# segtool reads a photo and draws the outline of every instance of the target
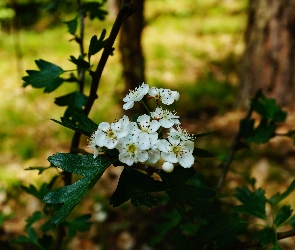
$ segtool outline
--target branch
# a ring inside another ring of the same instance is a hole
[[[217,185],[217,190],[220,190],[223,184],[230,167],[230,165],[236,152],[240,149],[244,147],[246,145],[242,142],[242,138],[241,133],[239,130],[232,143],[231,148],[226,160],[225,161],[222,165],[222,172]],[[250,107],[245,119],[250,119],[251,116],[253,111],[252,107]],[[257,100],[261,95],[261,90],[258,90],[255,95],[254,99],[252,100]]]

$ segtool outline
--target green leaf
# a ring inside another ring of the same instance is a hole
[[[90,68],[91,67],[90,63],[86,61],[82,58],[81,57],[80,55],[79,58],[76,59],[74,56],[70,56],[70,57],[69,61],[73,62],[79,69],[83,69],[86,70]]]
[[[51,166],[47,167],[35,166],[36,167],[31,167],[24,169],[27,170],[38,170],[38,172],[39,170],[38,175],[41,175],[44,171],[49,169],[53,167]]]
[[[194,139],[198,139],[211,134],[217,132],[215,131],[212,131],[203,133],[197,134],[195,134],[193,135]]]
[[[163,191],[164,189],[163,183],[155,180],[151,177],[130,167],[125,167],[121,174],[119,180],[118,185],[115,191],[110,199],[110,203],[113,207],[117,207],[130,199],[132,204],[136,207],[142,206],[143,205],[149,207],[156,206],[157,202],[154,196],[153,196],[148,192],[154,192]]]
[[[212,153],[206,150],[198,148],[194,148],[193,155],[201,158],[208,158],[215,157]]]
[[[62,68],[56,65],[41,59],[39,60],[35,60],[36,65],[37,65],[40,70],[40,71],[33,70],[29,70],[25,71],[30,75],[22,78],[24,82],[23,86],[25,87],[29,85],[32,85],[32,87],[37,88],[44,88],[44,92],[47,93],[54,91],[57,88],[62,84],[64,80],[62,78],[58,77],[65,72]]]
[[[33,224],[38,221],[44,218],[45,216],[42,212],[38,211],[34,212],[31,216],[26,219],[26,223],[27,221],[25,228],[27,229],[31,227],[32,225]]]
[[[251,142],[259,144],[268,142],[274,135],[277,126],[275,122],[273,121],[268,122],[267,119],[262,119],[259,125],[254,131],[254,132],[253,136],[246,140],[247,143]]]
[[[240,122],[240,126],[239,131],[242,138],[246,139],[253,136],[254,130],[254,126],[255,120],[253,119],[242,119]]]
[[[75,131],[81,132],[83,134],[87,136],[90,136],[93,132],[97,130],[98,127],[99,126],[84,114],[81,112],[76,112],[71,118],[65,117],[61,117],[61,121],[59,121],[52,119],[53,121],[62,125]]]
[[[73,116],[75,112],[81,111],[83,106],[86,104],[88,97],[79,91],[75,91],[73,92],[57,98],[55,100],[55,104],[57,104],[59,106],[68,106],[66,110],[64,115],[65,117],[69,117]]]
[[[86,214],[81,216],[80,216],[67,221],[66,224],[68,228],[68,234],[70,237],[74,237],[75,236],[77,232],[84,232],[88,231],[93,223],[88,220],[91,218],[91,214]]]
[[[57,204],[63,204],[61,208],[54,214],[50,221],[50,224],[57,225],[64,221],[74,208],[83,198],[87,193],[95,184],[100,178],[109,165],[115,162],[116,160],[107,158],[103,156],[98,156],[95,160],[92,155],[82,155],[70,154],[58,153],[54,155],[49,157],[48,161],[55,166],[65,171],[84,176],[84,177],[71,185],[62,187],[52,191],[45,195],[43,199],[44,203]]]
[[[258,99],[253,99],[251,103],[251,108],[258,113],[264,118],[268,119],[272,119],[277,122],[282,122],[286,120],[287,114],[285,111],[284,112],[278,104],[277,106],[275,99],[270,98],[266,98],[262,93]]]
[[[274,246],[277,245],[276,233],[274,229],[269,227],[265,227],[265,228],[261,230],[254,236],[254,240],[259,240],[261,245],[264,247],[268,245],[270,243],[274,245]]]
[[[277,204],[288,196],[289,196],[289,195],[295,188],[295,180],[293,180],[287,189],[287,190],[282,193],[283,194],[279,193],[279,192],[272,196],[268,201],[271,205],[277,205]]]
[[[286,205],[284,205],[284,206],[280,208],[281,209],[277,212],[274,222],[275,226],[278,227],[288,220],[288,219],[291,215],[293,210],[292,210],[290,206]]]
[[[92,36],[91,40],[90,41],[88,52],[88,59],[90,62],[90,57],[98,52],[103,49],[106,43],[107,39],[105,41],[104,39],[106,34],[106,30],[104,28],[101,34],[99,39],[98,40],[96,35]]]
[[[169,197],[176,207],[177,210],[184,220],[189,220],[189,219],[186,213],[185,204],[187,204],[193,208],[198,215],[204,218],[210,215],[213,211],[213,207],[209,200],[213,199],[216,195],[214,190],[196,186],[190,185],[185,183],[188,179],[193,176],[195,170],[186,169],[178,167],[171,173],[160,172],[159,174],[165,186],[165,190]]]
[[[102,3],[96,2],[90,2],[84,3],[83,8],[84,6],[84,11],[89,13],[89,17],[92,21],[95,17],[96,18],[100,20],[104,20],[106,15],[108,14],[108,12],[104,10],[101,9],[105,1],[102,1]]]
[[[235,212],[242,213],[254,216],[262,219],[266,219],[266,214],[265,207],[266,201],[265,194],[264,190],[260,189],[260,188],[256,191],[255,192],[251,192],[247,187],[243,186],[242,188],[236,188],[237,193],[235,195],[237,199],[241,202],[242,202],[242,205],[236,206],[233,209]]]
[[[70,34],[75,35],[77,29],[78,23],[78,16],[75,17],[75,18],[69,21],[65,21],[62,23],[65,23],[67,25],[68,31]]]
[[[295,229],[295,215],[294,215],[288,220],[288,224],[294,229]]]

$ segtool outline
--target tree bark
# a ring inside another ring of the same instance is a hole
[[[141,39],[142,33],[144,26],[144,17],[143,13],[144,9],[144,0],[131,0],[130,2],[134,9],[134,13],[129,17],[125,20],[121,28],[119,40],[119,48],[121,55],[121,61],[123,68],[123,77],[125,84],[126,94],[128,89],[133,89],[138,86],[145,81],[145,76],[144,72],[145,66],[143,53],[141,43]],[[142,105],[138,104],[134,104],[136,105],[130,110],[126,112],[129,115],[141,114],[144,110]],[[118,6],[120,6],[121,0],[116,0]]]
[[[272,97],[276,99],[280,105],[289,105],[294,101],[295,97],[295,0],[249,0],[248,18],[248,22],[245,34],[245,39],[246,47],[242,61],[240,95],[240,101],[243,106],[249,97],[253,97],[256,91],[261,88],[268,97]]]

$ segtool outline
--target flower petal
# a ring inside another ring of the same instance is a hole
[[[180,157],[178,158],[179,162],[180,165],[185,168],[190,168],[194,163],[194,159],[193,155],[188,153],[189,154],[184,154]]]
[[[161,155],[164,160],[172,163],[177,163],[178,161],[177,157],[171,152],[168,153],[162,152]]]

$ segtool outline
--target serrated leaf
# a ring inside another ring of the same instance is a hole
[[[90,63],[86,61],[82,58],[81,57],[77,58],[73,57],[75,56],[70,56],[69,62],[70,61],[74,63],[74,64],[78,66],[78,68],[80,68],[86,70],[90,68],[91,67]]]
[[[193,135],[194,139],[198,139],[211,134],[217,132],[215,131],[212,131],[203,133],[197,134],[195,134]]]
[[[185,204],[189,204],[195,211],[199,216],[203,217],[210,216],[210,214],[213,210],[213,205],[208,201],[212,199],[217,195],[214,190],[201,187],[193,186],[194,185],[185,184],[188,176],[192,177],[191,170],[178,167],[171,173],[160,172],[159,174],[165,186],[165,189],[169,197],[176,207],[177,210],[184,220],[189,220],[185,210]]]
[[[277,204],[288,196],[295,188],[295,180],[293,180],[287,189],[287,190],[282,193],[279,193],[279,192],[272,196],[268,201],[269,203],[273,205],[277,205]]]
[[[75,112],[80,112],[82,111],[82,107],[86,104],[88,97],[79,91],[75,91],[73,92],[57,98],[55,100],[55,104],[57,104],[59,106],[67,106],[67,108],[64,115],[66,117],[71,117],[73,116]]]
[[[277,126],[276,123],[273,121],[267,121],[267,119],[262,119],[260,123],[256,129],[254,130],[253,135],[252,137],[246,140],[247,143],[251,142],[259,144],[268,142],[274,135]]]
[[[284,112],[278,104],[277,106],[275,99],[270,98],[266,98],[262,93],[258,99],[256,99],[252,100],[251,104],[251,108],[258,113],[264,118],[269,119],[273,119],[277,122],[282,122],[286,120],[287,114],[285,111]]]
[[[252,192],[246,187],[244,185],[241,189],[239,186],[236,190],[237,192],[235,196],[241,203],[242,201],[242,205],[235,206],[233,209],[235,212],[242,213],[254,216],[262,219],[266,219],[266,213],[265,208],[266,200],[265,195],[265,191],[259,188],[259,189],[253,192]]]
[[[277,212],[274,222],[275,226],[278,227],[288,220],[288,219],[291,215],[293,210],[292,210],[290,206],[286,205],[284,205],[284,206],[280,208],[281,209]]]
[[[39,60],[35,60],[36,65],[37,65],[40,70],[40,71],[33,70],[29,70],[25,71],[30,75],[22,78],[24,82],[23,86],[25,87],[29,85],[32,85],[32,87],[37,88],[44,88],[44,92],[47,93],[54,91],[57,88],[62,84],[64,80],[62,78],[58,77],[65,72],[62,68],[56,65],[41,59]]]
[[[81,216],[80,216],[67,221],[66,224],[68,228],[68,234],[70,237],[74,237],[75,236],[77,232],[84,232],[88,231],[93,223],[88,221],[91,217],[91,214],[86,214]]]
[[[268,245],[270,243],[274,245],[276,245],[277,244],[276,233],[274,229],[269,227],[265,227],[265,228],[261,230],[254,236],[254,240],[259,240],[260,244],[264,247]]]
[[[80,155],[72,154],[58,153],[54,155],[49,157],[48,161],[55,166],[65,171],[77,174],[84,177],[71,185],[62,187],[52,191],[45,195],[43,199],[44,203],[57,204],[63,204],[61,208],[54,214],[50,221],[51,224],[57,225],[64,221],[65,219],[79,202],[80,202],[87,193],[95,184],[100,178],[109,165],[115,162],[115,160],[107,158],[103,156],[98,156],[94,159],[92,155]]]
[[[52,119],[53,121],[62,125],[75,131],[81,132],[83,134],[87,136],[90,136],[93,132],[97,130],[98,127],[99,126],[84,114],[81,112],[75,112],[73,116],[71,118],[65,117],[61,117],[61,121],[59,121]]]
[[[99,39],[98,40],[96,35],[92,36],[91,40],[90,41],[88,52],[88,61],[90,61],[90,57],[98,52],[103,49],[108,39],[104,40],[106,34],[106,30],[104,28],[101,34]]]
[[[206,150],[198,148],[194,148],[193,153],[193,155],[201,158],[208,158],[215,157],[212,153]]]
[[[65,21],[62,23],[65,23],[67,25],[68,31],[70,34],[75,35],[78,25],[78,16],[75,17],[75,18],[69,21]]]
[[[105,18],[105,16],[109,13],[106,11],[101,9],[105,1],[102,1],[102,3],[96,2],[90,2],[84,3],[83,7],[85,12],[88,12],[89,16],[89,17],[92,21],[95,17],[96,18],[100,20],[104,20]]]
[[[117,207],[130,199],[132,204],[137,207],[144,205],[144,206],[151,207],[157,205],[157,202],[154,196],[153,196],[148,192],[155,192],[162,191],[164,188],[163,183],[155,180],[151,177],[134,169],[135,168],[125,167],[120,176],[119,181],[117,187],[115,191],[110,199],[110,203],[113,207]]]
[[[38,172],[39,170],[38,175],[41,175],[44,171],[49,169],[53,167],[52,166],[46,167],[42,167],[34,166],[36,167],[31,167],[24,169],[27,170],[38,170]]]

